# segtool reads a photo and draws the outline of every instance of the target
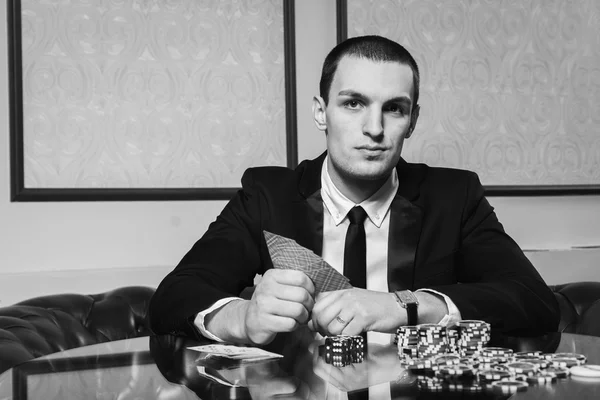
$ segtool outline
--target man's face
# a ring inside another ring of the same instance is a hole
[[[399,161],[404,139],[410,136],[418,115],[418,107],[413,111],[413,76],[410,66],[396,62],[377,62],[366,59],[346,56],[340,60],[329,92],[329,103],[326,107],[322,98],[316,97],[313,103],[314,118],[318,128],[326,131],[326,141],[330,162],[328,166],[332,180],[340,189],[345,186],[357,184],[361,181],[386,179]]]

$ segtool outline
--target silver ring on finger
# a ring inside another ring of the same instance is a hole
[[[343,319],[338,315],[339,316],[336,316],[335,320],[341,324],[343,325],[347,325],[348,323],[348,321],[346,321]]]

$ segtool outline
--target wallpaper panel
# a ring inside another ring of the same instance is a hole
[[[283,0],[22,0],[22,38],[25,188],[132,188],[237,187],[243,171],[248,167],[258,165],[286,165]]]
[[[475,170],[485,185],[600,184],[600,0],[348,0],[348,37],[370,34],[377,34],[391,38],[404,45],[416,59],[421,73],[421,115],[414,134],[405,144],[404,157],[410,161]]]

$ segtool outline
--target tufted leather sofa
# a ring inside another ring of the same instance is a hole
[[[561,314],[561,318],[558,329],[559,332],[575,333],[596,336],[600,336],[600,282],[575,282],[557,285],[549,286],[553,290],[558,301]]]
[[[131,286],[93,295],[71,294],[62,294],[37,297],[9,306],[0,308],[0,373],[18,364],[34,358],[72,348],[104,342],[149,335],[150,331],[147,316],[148,305],[155,289],[147,287]]]
[[[11,306],[0,308],[0,373],[18,364],[37,357],[71,348],[109,341],[149,335],[150,331],[147,319],[148,304],[155,289],[144,287],[124,287],[108,292],[95,295],[64,294],[39,297],[24,301]],[[565,284],[550,286],[557,298],[561,312],[561,320],[557,331],[564,332],[600,336],[600,282],[575,282]]]

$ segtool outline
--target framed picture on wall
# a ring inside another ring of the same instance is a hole
[[[600,194],[600,10],[595,2],[576,3],[555,2],[548,4],[542,0],[503,3],[456,0],[442,2],[427,0],[377,1],[337,0],[338,42],[350,37],[373,34],[387,37],[405,46],[416,59],[420,72],[420,115],[414,134],[406,141],[403,156],[409,161],[476,171],[490,196]]]
[[[196,0],[137,2],[84,2],[77,0],[42,2],[35,0],[7,0],[10,77],[11,201],[76,201],[230,199],[239,188],[241,176],[246,168],[263,165],[296,167],[297,163],[295,76],[294,0],[252,1]]]

